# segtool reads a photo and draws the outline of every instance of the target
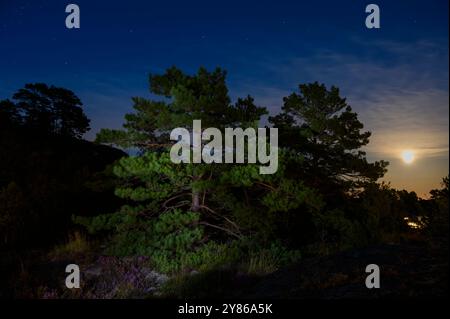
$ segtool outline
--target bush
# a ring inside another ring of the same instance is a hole
[[[233,258],[237,255],[236,251],[230,254],[229,247],[224,244],[219,244],[212,241],[206,241],[202,227],[198,225],[199,214],[191,211],[185,212],[177,209],[160,214],[157,218],[147,219],[139,218],[135,215],[118,213],[109,215],[103,215],[92,218],[85,218],[75,217],[75,221],[86,226],[88,230],[95,232],[106,229],[115,228],[116,232],[111,237],[106,253],[117,256],[150,256],[156,270],[165,273],[170,273],[200,269],[206,269],[219,263],[223,263]]]
[[[56,246],[49,254],[52,259],[57,259],[71,257],[81,254],[85,254],[87,252],[91,249],[91,244],[88,240],[86,236],[77,231],[69,235],[69,238],[67,242],[61,245]]]
[[[289,250],[284,247],[278,243],[273,243],[269,248],[261,249],[250,253],[250,257],[245,270],[247,274],[254,275],[265,275],[273,272],[277,270],[282,266],[288,265],[297,261],[300,260],[301,255],[299,251],[295,250]]]

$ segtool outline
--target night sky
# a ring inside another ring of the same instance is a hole
[[[9,97],[26,83],[43,82],[71,89],[82,99],[93,129],[85,137],[92,140],[100,128],[120,128],[125,113],[131,111],[131,96],[151,97],[148,91],[148,73],[163,73],[167,67],[175,65],[187,72],[194,72],[202,65],[210,69],[220,65],[228,71],[228,82],[232,99],[249,94],[255,97],[257,103],[268,108],[273,115],[281,109],[282,98],[297,88],[300,83],[315,81],[338,86],[365,125],[373,134],[367,150],[370,159],[385,159],[391,162],[386,178],[394,187],[415,190],[421,197],[439,185],[441,177],[448,174],[449,156],[449,97],[448,0],[409,1],[243,1],[151,1],[85,1],[40,1],[0,0],[0,99]],[[370,3],[377,3],[381,11],[381,29],[366,29],[365,24],[365,6]],[[65,28],[65,6],[70,3],[78,4],[81,10],[81,29]],[[401,152],[406,149],[414,151],[415,161],[408,165],[401,160]]]

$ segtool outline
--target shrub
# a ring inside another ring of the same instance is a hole
[[[56,259],[65,258],[74,256],[88,252],[91,248],[91,244],[88,240],[86,236],[81,233],[77,231],[69,235],[69,239],[66,243],[56,246],[49,254],[51,258]]]
[[[288,265],[295,262],[299,261],[301,256],[300,251],[296,250],[289,250],[281,245],[282,244],[275,242],[268,248],[261,249],[250,253],[250,257],[247,263],[246,272],[251,275],[265,275],[273,272],[277,270],[282,266]]]
[[[95,232],[105,229],[115,228],[116,232],[111,237],[106,253],[117,256],[150,256],[156,270],[165,273],[171,273],[195,269],[205,269],[233,257],[236,253],[230,255],[227,246],[210,241],[206,243],[203,228],[198,225],[199,213],[174,209],[151,219],[138,218],[133,214],[120,215],[124,211],[107,216],[103,215],[92,218],[82,218],[76,217],[75,221],[86,226],[88,230]],[[120,223],[114,224],[119,219]]]

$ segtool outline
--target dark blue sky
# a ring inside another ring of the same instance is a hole
[[[440,176],[448,173],[448,0],[409,1],[280,1],[109,1],[42,1],[0,0],[0,98],[7,98],[27,82],[44,82],[71,89],[82,99],[93,129],[85,138],[92,139],[100,127],[116,128],[121,126],[124,113],[131,111],[130,96],[148,96],[148,73],[162,73],[166,68],[174,64],[187,72],[194,72],[202,65],[210,68],[221,66],[227,70],[231,97],[252,94],[258,103],[277,113],[283,97],[293,91],[299,83],[318,81],[338,86],[373,134],[372,142],[368,149],[371,158],[384,158],[391,161],[391,171],[388,176],[395,186],[426,192],[431,185],[436,185]],[[81,28],[68,30],[65,26],[65,6],[70,3],[77,3],[81,10]],[[365,24],[365,6],[370,3],[377,3],[381,11],[381,29],[366,29]],[[417,162],[407,167],[399,161],[399,155],[404,148],[415,150]]]

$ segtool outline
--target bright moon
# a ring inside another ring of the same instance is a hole
[[[413,152],[409,150],[406,150],[402,152],[401,156],[403,161],[407,164],[411,164],[414,160],[415,157]]]

